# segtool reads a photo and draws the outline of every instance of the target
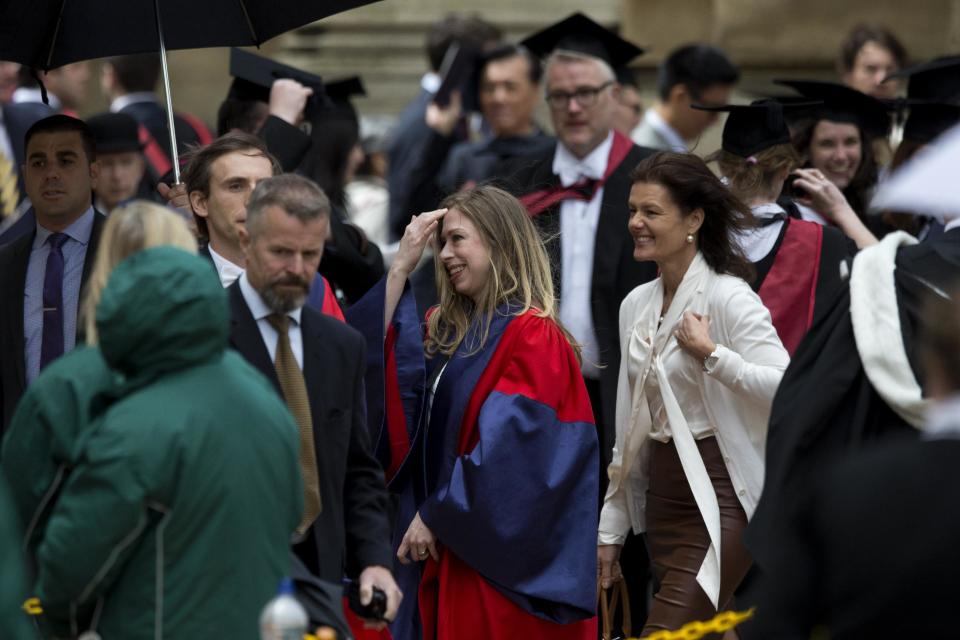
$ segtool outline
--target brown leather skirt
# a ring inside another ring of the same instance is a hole
[[[695,579],[710,545],[709,535],[686,478],[674,444],[651,441],[646,513],[647,541],[652,567],[659,584],[642,636],[646,636],[660,630],[676,630],[691,621],[711,619],[717,612]],[[697,440],[697,445],[716,493],[720,511],[721,529],[721,571],[720,610],[727,608],[732,595],[749,568],[751,561],[741,539],[747,520],[728,474],[716,438]]]

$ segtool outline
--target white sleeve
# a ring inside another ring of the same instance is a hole
[[[729,344],[718,345],[717,364],[707,373],[739,396],[761,405],[769,406],[790,359],[772,324],[771,316],[756,294],[744,283],[730,292],[722,303],[719,321]]]

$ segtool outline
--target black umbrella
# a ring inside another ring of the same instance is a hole
[[[274,36],[346,10],[378,1],[374,0],[70,0],[4,0],[0,5],[0,60],[17,62],[39,70],[49,70],[72,62],[110,56],[160,51],[168,114],[168,125],[174,157],[177,153],[166,54],[166,50],[230,46],[257,46]],[[175,179],[179,182],[179,163],[174,162]]]

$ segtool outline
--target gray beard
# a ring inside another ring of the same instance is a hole
[[[267,286],[261,293],[262,298],[267,305],[274,313],[281,314],[285,314],[298,308],[302,307],[307,297],[305,293],[297,294],[292,296],[279,293],[272,286]]]

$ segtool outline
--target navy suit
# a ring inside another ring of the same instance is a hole
[[[401,237],[411,215],[421,212],[411,210],[411,199],[414,194],[413,174],[421,162],[421,155],[424,151],[432,133],[425,121],[426,110],[433,98],[433,93],[422,89],[415,99],[409,103],[400,115],[394,130],[396,134],[388,149],[389,160],[387,177],[390,196],[389,211],[389,221],[391,234],[397,238]]]

